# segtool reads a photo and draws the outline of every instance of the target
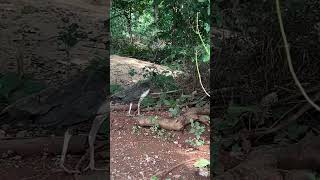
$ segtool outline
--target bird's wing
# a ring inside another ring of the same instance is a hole
[[[126,89],[115,94],[111,96],[111,100],[118,100],[131,101],[132,99],[139,98],[143,92],[150,88],[150,80],[142,80],[144,81],[139,81],[139,82]]]

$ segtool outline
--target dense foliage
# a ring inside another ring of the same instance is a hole
[[[275,1],[217,1],[213,6],[212,32],[223,29],[234,34],[232,37],[218,37],[217,34],[213,34],[214,39],[212,41],[214,58],[217,66],[221,66],[221,70],[214,71],[215,85],[220,86],[241,85],[245,84],[253,89],[255,94],[258,93],[264,94],[269,92],[274,87],[287,82],[290,77],[286,61],[277,17],[275,9]],[[320,14],[319,9],[320,5],[319,1],[282,1],[281,6],[284,26],[289,42],[294,66],[297,71],[299,68],[298,76],[301,78],[312,79],[318,76],[313,69],[310,74],[310,68],[319,66],[319,62],[317,57],[319,57],[319,30],[318,26]],[[305,67],[301,69],[298,67]]]
[[[198,51],[198,58],[203,61],[209,61],[209,54],[205,52],[205,47],[209,48],[209,34],[210,28],[209,24],[210,10],[210,0],[179,0],[175,1],[165,0],[116,0],[112,2],[111,13],[111,33],[112,42],[111,44],[112,54],[116,54],[135,57],[152,61],[158,63],[179,67],[179,65],[186,63],[195,57],[195,51]],[[198,26],[203,41],[202,43],[197,32],[197,12],[199,15]]]
[[[219,159],[225,151],[235,154],[247,154],[258,146],[270,144],[275,145],[285,145],[299,141],[304,138],[309,139],[309,134],[313,134],[313,127],[320,122],[316,120],[319,115],[314,109],[306,110],[297,115],[300,110],[308,104],[297,87],[289,70],[289,64],[282,35],[280,31],[279,21],[276,10],[276,1],[240,1],[220,0],[213,3],[212,20],[211,26],[214,71],[212,73],[210,81],[217,89],[224,88],[223,93],[215,93],[212,98],[215,106],[224,106],[220,113],[223,120],[214,122],[215,134],[211,140],[213,148],[212,155],[215,176],[223,174],[219,169],[221,164],[228,166],[231,159],[225,160]],[[280,1],[280,9],[285,33],[288,40],[293,67],[296,75],[311,98],[318,104],[316,93],[319,86],[320,28],[319,24],[320,10],[320,1],[314,0],[307,1],[299,0]],[[251,172],[241,172],[241,174],[250,174],[252,172],[259,172],[257,167],[246,167],[236,164],[227,169],[235,166],[252,170]],[[261,179],[261,175],[257,173],[256,178]],[[246,164],[256,164],[251,161]],[[247,178],[245,175],[240,178]],[[278,179],[273,177],[268,179]],[[318,131],[315,135],[319,135]]]

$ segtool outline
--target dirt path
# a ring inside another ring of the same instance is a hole
[[[134,120],[131,118],[126,116],[126,112],[111,112],[111,130],[110,134],[111,144],[110,152],[111,156],[111,175],[116,180],[138,179],[149,180],[151,176],[159,172],[171,169],[171,168],[180,163],[195,158],[205,158],[209,159],[209,144],[204,145],[197,150],[193,148],[184,141],[192,136],[186,130],[182,132],[171,132],[176,135],[172,139],[166,140],[162,137],[155,137],[149,128],[143,128],[139,130],[139,134],[133,133],[133,128],[135,124]],[[193,166],[194,161],[182,165],[168,173],[166,177],[173,179],[184,179],[193,180],[210,179],[198,175],[196,170]],[[206,132],[204,136],[207,143],[209,140],[209,132]],[[147,112],[143,115],[160,115],[157,113]]]

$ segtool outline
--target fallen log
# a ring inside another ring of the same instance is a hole
[[[183,129],[184,127],[190,123],[190,119],[195,120],[193,121],[198,121],[208,126],[209,126],[209,117],[206,115],[201,115],[208,110],[200,110],[197,108],[191,108],[189,109],[179,116],[175,118],[171,118],[159,117],[154,121],[149,120],[154,116],[142,116],[134,117],[134,118],[139,126],[149,126],[149,127],[157,124],[162,128],[168,130],[174,130],[179,131]]]
[[[0,154],[9,152],[8,151],[8,150],[12,151],[16,154],[23,156],[27,156],[36,154],[40,154],[47,153],[53,155],[60,154],[62,150],[64,137],[62,136],[52,136],[50,137],[25,138],[20,138],[1,140],[0,153]],[[80,154],[85,152],[87,148],[87,136],[77,135],[76,136],[72,136],[72,140],[70,142],[68,150],[68,153],[73,154]],[[100,141],[96,141],[96,144],[99,146],[103,145],[104,143]]]

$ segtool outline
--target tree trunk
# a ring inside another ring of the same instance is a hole
[[[179,24],[177,17],[177,9],[176,4],[173,4],[172,11],[173,20],[172,27],[171,32],[172,30],[172,46],[175,46],[176,45],[176,41],[174,37],[176,37],[177,25],[178,22]]]
[[[130,41],[131,44],[132,42],[132,30],[131,17],[132,19],[131,12],[132,11],[131,7],[129,7],[129,11],[127,15],[126,13],[126,15],[128,26],[127,27],[129,35]]]
[[[158,1],[154,0],[153,3],[154,16],[154,20],[157,27],[158,25]]]
[[[22,47],[18,47],[17,50],[18,48],[16,56],[17,66],[17,74],[20,76],[18,77],[23,77],[24,73],[24,64],[23,57],[24,59]]]

